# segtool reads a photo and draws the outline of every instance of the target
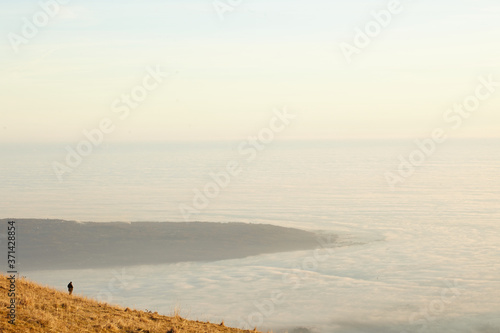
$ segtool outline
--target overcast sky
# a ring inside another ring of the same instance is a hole
[[[83,130],[97,127],[101,119],[109,117],[117,127],[107,138],[112,141],[239,139],[254,133],[267,124],[274,108],[286,106],[298,116],[290,128],[281,134],[283,138],[298,139],[425,137],[436,127],[446,127],[452,136],[500,136],[500,87],[456,130],[442,119],[446,110],[475,92],[480,76],[493,78],[500,82],[500,3],[496,0],[401,0],[401,9],[371,42],[347,62],[340,48],[341,43],[352,44],[357,28],[364,29],[373,19],[370,13],[387,8],[389,1],[333,0],[243,0],[221,18],[212,0],[68,1],[49,22],[13,51],[12,34],[23,36],[23,18],[30,20],[42,10],[37,0],[5,0],[0,3],[0,102],[0,142],[74,142],[81,139]],[[112,103],[142,83],[148,68],[158,66],[172,74],[123,120],[112,109]]]

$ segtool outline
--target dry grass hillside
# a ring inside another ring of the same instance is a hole
[[[215,324],[183,319],[177,313],[170,317],[152,313],[114,306],[83,297],[72,295],[39,285],[25,279],[17,279],[16,284],[17,305],[15,326],[8,323],[8,311],[7,307],[10,303],[8,292],[10,283],[6,276],[0,274],[0,332],[55,332],[59,333],[70,332],[128,332],[132,333],[147,332],[218,332],[235,333],[252,332],[225,327],[223,323]]]

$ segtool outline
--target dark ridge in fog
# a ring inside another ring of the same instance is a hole
[[[309,328],[301,327],[294,327],[296,328],[286,329],[278,331],[278,333],[312,333],[314,332],[308,329]]]
[[[187,261],[210,261],[239,258],[260,254],[311,249],[318,246],[316,234],[301,230],[261,224],[192,222],[181,223],[165,222],[144,222],[124,223],[118,222],[100,223],[54,220],[16,219],[17,241],[17,264],[19,271],[54,269],[75,269],[152,264],[173,263]]]

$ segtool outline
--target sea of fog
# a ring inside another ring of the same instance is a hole
[[[414,141],[272,142],[262,150],[238,149],[239,143],[125,144],[101,145],[59,179],[53,169],[54,161],[65,165],[66,146],[0,146],[3,159],[0,168],[2,218],[51,218],[84,221],[208,221],[266,223],[322,232],[317,250],[271,254],[226,261],[148,266],[118,267],[106,269],[20,272],[31,279],[64,290],[67,283],[73,281],[75,293],[131,307],[170,314],[178,307],[182,316],[234,326],[278,332],[437,332],[500,333],[500,167],[499,140],[453,140],[449,139],[421,161],[412,174],[391,188],[386,178],[388,171],[397,176],[401,158],[418,157]],[[340,236],[337,248],[324,247],[329,232]],[[219,176],[219,184],[215,188],[212,173]]]

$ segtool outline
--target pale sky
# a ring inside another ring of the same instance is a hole
[[[446,110],[475,92],[480,76],[493,78],[500,82],[500,3],[496,0],[401,0],[401,11],[348,64],[339,46],[342,42],[352,44],[356,28],[364,29],[366,24],[375,19],[369,13],[385,9],[390,1],[333,0],[243,0],[220,19],[212,0],[68,1],[50,21],[15,52],[9,39],[12,33],[22,36],[23,18],[32,19],[33,15],[42,11],[38,0],[5,0],[0,3],[0,102],[0,142],[74,142],[81,139],[83,130],[97,127],[101,119],[109,117],[117,127],[106,139],[116,141],[240,139],[252,135],[268,123],[273,109],[285,106],[299,117],[280,135],[286,139],[308,139],[418,137],[427,136],[436,127],[446,128],[450,136],[481,137],[500,136],[500,85],[456,131],[442,119]],[[123,121],[112,111],[111,104],[143,81],[147,67],[154,68],[158,65],[173,74],[149,94]]]

